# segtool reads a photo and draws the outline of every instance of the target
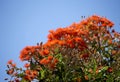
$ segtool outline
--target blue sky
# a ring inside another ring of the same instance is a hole
[[[115,29],[120,32],[120,7],[120,0],[75,0],[0,0],[0,82],[5,82],[4,79],[7,76],[5,72],[6,66],[6,64],[9,59],[13,59],[16,63],[18,66],[22,67],[22,64],[19,59],[19,54],[21,49],[28,45],[36,45],[36,43],[41,41],[45,42],[47,39],[47,35],[49,30],[51,29],[55,29],[59,27],[65,27],[70,25],[74,22],[78,22],[81,20],[81,16],[90,16],[94,14],[102,16],[106,16],[109,19],[115,23]]]

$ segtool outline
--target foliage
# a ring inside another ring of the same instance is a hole
[[[59,28],[55,30],[50,30],[48,36],[48,40],[47,42],[43,44],[42,42],[38,44],[36,45],[38,46],[27,46],[20,52],[20,56],[19,56],[21,61],[25,61],[29,62],[25,64],[23,68],[19,68],[10,60],[7,65],[8,66],[7,73],[7,74],[11,76],[11,80],[10,78],[9,81],[14,82],[14,81],[19,82],[19,81],[24,82],[36,81],[43,82],[72,82],[70,81],[77,82],[112,82],[116,82],[120,81],[120,34],[113,29],[113,23],[104,17],[94,15],[90,17],[87,17],[89,18],[83,20],[79,23],[74,23],[71,25],[67,27],[63,28]]]

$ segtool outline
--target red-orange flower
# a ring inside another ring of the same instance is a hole
[[[47,55],[49,54],[49,50],[47,49],[42,50],[44,51],[40,51],[40,55],[44,55],[42,56]]]
[[[39,73],[35,70],[27,70],[29,69],[25,70],[25,74],[24,79],[29,80],[27,81],[32,81],[34,78],[35,80],[35,78],[38,74]]]
[[[8,64],[12,64],[13,60],[10,60],[6,63]]]
[[[49,55],[48,58],[48,60],[52,60],[53,58],[54,57]]]
[[[26,75],[30,75],[31,71],[29,70],[25,70],[25,73]]]
[[[112,67],[109,67],[107,71],[110,73],[114,72],[113,71]]]
[[[75,38],[74,38],[76,42],[80,42],[84,40],[81,39],[83,38],[77,37]]]
[[[10,65],[13,67],[16,67],[16,64],[15,63]]]
[[[50,64],[50,69],[54,69],[56,64],[54,62]]]
[[[25,75],[24,78],[24,79],[28,81],[32,81],[32,79],[29,75]]]
[[[29,60],[29,59],[27,59],[28,58],[28,55],[32,54],[34,50],[32,49],[33,47],[32,46],[27,46],[20,52],[20,59],[23,61],[23,60]],[[29,57],[31,57],[29,56]],[[26,57],[27,57],[27,58]]]
[[[26,68],[30,67],[30,65],[31,64],[27,63],[23,66]]]
[[[44,58],[38,62],[40,62],[40,64],[46,65],[51,62],[49,61],[51,60],[49,60],[45,58]]]
[[[10,75],[14,73],[14,69],[12,69],[14,68],[10,69],[7,71],[7,75],[8,74]]]
[[[54,59],[54,63],[58,63],[58,59]]]

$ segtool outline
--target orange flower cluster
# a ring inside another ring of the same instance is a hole
[[[16,67],[16,65],[17,64],[13,63],[13,60],[9,60],[7,64],[9,67]]]
[[[22,61],[26,60],[30,60],[31,58],[35,53],[36,51],[37,53],[40,48],[40,46],[26,46],[21,52],[19,57]]]
[[[58,63],[58,59],[53,57],[54,56],[50,56],[50,55],[46,58],[44,58],[38,62],[40,62],[40,64],[48,66],[50,69],[54,69],[57,63]]]
[[[48,49],[43,49],[45,50],[41,50],[39,53],[41,54],[39,55],[46,56],[50,53]]]
[[[13,60],[9,60],[7,64],[7,66],[9,70],[7,70],[7,74],[14,76],[18,75],[17,74],[17,72],[13,69],[16,68],[16,64],[12,62],[14,61]]]
[[[50,34],[48,36],[48,42],[43,45],[46,47],[51,47],[51,45],[53,49],[53,46],[57,45],[71,47],[69,48],[73,48],[77,47],[82,46],[86,48],[86,44],[82,38],[80,36],[84,34],[88,35],[86,34],[88,33],[84,33],[79,29],[77,29],[72,27],[69,27],[65,28],[59,28],[55,31],[50,31]]]
[[[31,81],[37,77],[38,73],[37,71],[33,70],[25,70],[25,74],[24,79],[28,81]]]
[[[99,17],[99,16],[94,15],[90,17],[89,17],[85,20],[83,20],[79,23],[74,23],[70,26],[65,28],[59,28],[55,30],[50,30],[48,36],[48,41],[44,44],[41,46],[28,46],[23,49],[20,54],[20,59],[23,61],[27,61],[31,59],[32,57],[36,58],[37,61],[41,63],[39,64],[45,64],[45,65],[49,63],[52,63],[50,62],[52,61],[47,58],[45,57],[49,57],[49,54],[54,54],[54,50],[59,47],[64,47],[65,45],[68,49],[69,48],[73,49],[74,48],[79,50],[82,51],[88,48],[88,44],[90,43],[87,43],[93,40],[98,38],[96,37],[101,35],[97,33],[107,32],[107,30],[110,26],[110,29],[114,24],[110,21],[107,19],[103,17]],[[83,56],[82,54],[82,58],[85,59],[89,57],[89,56],[88,52],[86,55],[86,52]],[[42,57],[43,58],[38,58],[38,53],[40,57],[41,55]],[[115,37],[116,35],[117,37],[117,32],[116,34],[114,30]],[[106,34],[105,38],[108,38],[109,38]],[[27,65],[24,67],[28,67]],[[110,39],[109,42],[110,44]],[[51,60],[53,61],[55,60]]]
[[[43,45],[46,47],[50,47],[50,45],[53,49],[53,45],[57,45],[66,46],[72,48],[80,48],[78,49],[82,50],[87,48],[86,40],[87,41],[86,39],[90,39],[91,38],[87,37],[93,33],[96,36],[98,36],[98,31],[104,32],[102,31],[107,30],[108,26],[109,27],[111,28],[114,24],[110,21],[107,19],[103,17],[99,17],[99,16],[94,15],[90,17],[89,17],[85,20],[81,21],[83,22],[78,23],[74,23],[70,26],[65,28],[59,28],[54,31],[55,30],[51,30],[48,32],[50,32],[48,36],[48,41]]]

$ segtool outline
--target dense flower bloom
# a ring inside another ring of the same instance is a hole
[[[27,81],[32,81],[38,74],[38,72],[34,70],[26,70],[25,73],[24,79],[29,80]]]
[[[49,54],[49,50],[47,49],[42,50],[44,51],[40,51],[40,55],[44,55],[42,56],[47,55]]]
[[[25,61],[30,60],[33,54],[35,54],[35,52],[39,52],[37,51],[41,49],[41,46],[27,46],[20,52],[20,56],[19,57],[21,61]]]
[[[20,68],[17,68],[16,64],[13,63],[10,59],[7,64],[8,67],[7,74],[12,76],[15,82],[23,80],[30,82],[36,80],[36,81],[45,82],[49,81],[52,82],[60,82],[58,81],[65,82],[69,82],[69,81],[73,82],[77,82],[96,81],[94,82],[100,81],[102,82],[112,80],[108,78],[110,77],[114,79],[111,79],[116,81],[116,82],[120,80],[119,70],[120,66],[120,37],[120,33],[117,32],[112,28],[114,24],[106,18],[95,15],[94,15],[87,18],[82,20],[82,21],[77,23],[73,23],[72,25],[62,28],[58,28],[55,30],[50,30],[47,38],[48,38],[47,42],[43,43],[37,43],[37,46],[27,46],[21,50],[20,55],[20,60],[25,61],[27,61],[24,66],[25,67],[24,69]]]

